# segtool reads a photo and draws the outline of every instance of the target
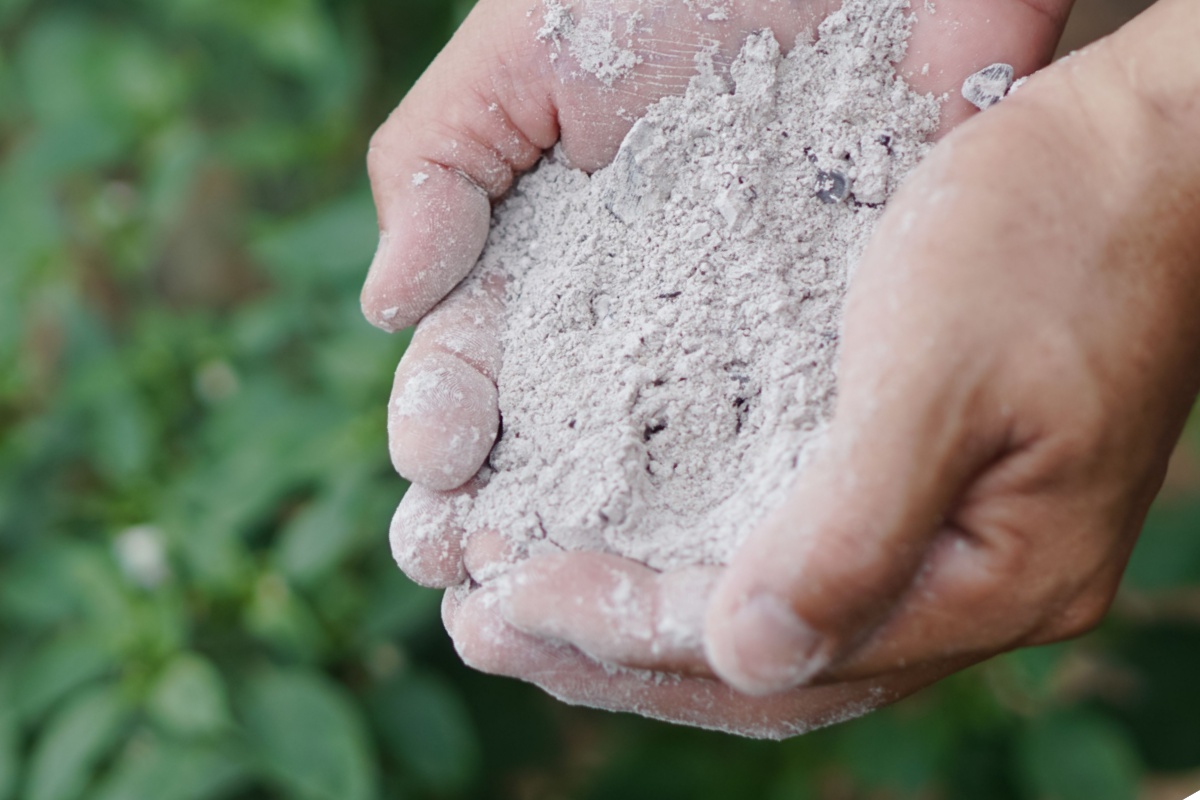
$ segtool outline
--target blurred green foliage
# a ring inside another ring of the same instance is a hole
[[[0,0],[0,800],[279,798],[342,800],[391,797],[772,798],[942,797],[1116,800],[1133,797],[1149,774],[1200,771],[1200,531],[1200,492],[1179,491],[1156,509],[1115,615],[1102,630],[1076,643],[1018,653],[969,671],[884,713],[782,744],[759,743],[562,706],[521,684],[474,674],[459,664],[439,627],[437,595],[411,585],[390,562],[384,532],[403,487],[386,460],[383,414],[392,369],[407,340],[371,330],[359,317],[356,292],[375,243],[374,218],[362,164],[368,137],[469,9],[465,0]]]

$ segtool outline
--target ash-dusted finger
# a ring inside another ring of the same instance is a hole
[[[452,639],[455,635],[457,621],[459,612],[464,602],[472,591],[467,583],[457,585],[447,588],[443,595],[440,610],[441,619],[445,629]]]
[[[462,485],[476,473],[486,458],[498,431],[497,389],[494,383],[462,359],[440,352],[429,352],[421,357],[404,360],[397,369],[388,418],[389,445],[393,464],[397,472],[414,483],[439,491],[448,491]]]
[[[938,0],[930,3],[912,3],[912,11],[917,20],[899,69],[905,80],[917,90],[946,98],[942,110],[941,133],[947,133],[960,123],[979,112],[962,94],[963,81],[975,72],[994,63],[1010,64],[1018,76],[1026,76],[1046,65],[1053,55],[1074,0],[998,0],[982,4],[974,0]]]
[[[961,661],[947,662],[919,669],[904,670],[884,678],[797,689],[767,698],[747,697],[717,680],[632,669],[600,663],[568,645],[531,637],[506,622],[499,613],[501,602],[496,589],[483,588],[453,602],[453,638],[459,654],[468,665],[485,672],[514,677],[535,684],[553,696],[567,703],[620,712],[630,712],[657,719],[762,739],[783,739],[854,718],[904,697],[967,665]]]
[[[470,532],[464,543],[464,555],[463,559],[467,572],[473,581],[482,584],[489,583],[509,571],[520,561],[526,557],[526,548],[493,529],[484,529]]]
[[[634,561],[608,554],[575,552],[538,556],[512,569],[498,585],[502,613],[508,622],[529,635],[568,643],[598,660],[630,667],[712,676],[704,656],[702,639],[705,605],[719,574],[719,568],[698,566],[660,574]]]
[[[371,140],[367,163],[381,232],[379,246],[361,293],[363,313],[372,324],[391,332],[412,325],[459,283],[477,260],[488,235],[491,201],[503,195],[518,173],[531,167],[559,138],[557,113],[551,98],[554,83],[547,69],[548,45],[536,39],[541,17],[504,2],[478,3],[453,38]]]
[[[414,483],[407,490],[392,519],[389,536],[393,556],[398,566],[413,581],[426,587],[443,588],[461,583],[467,576],[463,561],[463,543],[464,533],[462,519],[470,502],[470,487],[444,492],[435,491]]]
[[[463,175],[438,165],[428,164],[408,174],[411,190],[396,192],[410,212],[384,218],[382,201],[379,245],[364,284],[361,299],[363,313],[373,325],[388,331],[395,331],[412,325],[465,276],[481,252],[488,234],[490,215],[490,202],[486,194]]]
[[[461,485],[478,472],[492,448],[499,426],[498,396],[495,383],[501,360],[500,338],[502,279],[494,276],[458,289],[421,322],[397,370],[389,413],[389,440],[393,462],[398,472],[409,480],[435,490],[446,491]]]
[[[417,358],[424,352],[440,352],[456,356],[469,364],[486,377],[495,382],[501,365],[502,353],[500,338],[504,309],[503,299],[505,284],[504,276],[494,272],[483,276],[474,277],[456,290],[422,319],[404,356],[409,359]]]

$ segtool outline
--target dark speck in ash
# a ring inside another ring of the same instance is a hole
[[[844,201],[849,194],[849,183],[845,175],[835,171],[820,170],[818,174],[818,183],[816,195],[823,203],[834,204]]]

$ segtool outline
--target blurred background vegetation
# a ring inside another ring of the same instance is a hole
[[[464,0],[0,0],[0,800],[275,798],[841,798],[1180,798],[1200,785],[1200,436],[1188,434],[1113,613],[1100,631],[1074,643],[1018,653],[971,670],[888,711],[782,744],[757,743],[560,705],[513,681],[474,674],[459,664],[438,624],[438,594],[412,586],[391,564],[384,530],[404,487],[387,462],[383,422],[391,371],[406,342],[374,331],[359,318],[356,293],[377,239],[363,165],[367,139],[469,9]],[[1133,8],[1117,0],[1082,0],[1067,48],[1118,24]]]

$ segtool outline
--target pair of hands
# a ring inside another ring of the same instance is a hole
[[[1188,0],[1164,0],[1121,33],[1044,72],[978,121],[957,91],[965,76],[997,60],[1026,74],[1045,64],[1061,31],[1070,0],[938,0],[914,6],[917,19],[902,73],[916,89],[945,95],[942,142],[893,199],[848,295],[839,370],[839,399],[827,442],[785,506],[747,540],[730,565],[659,574],[624,559],[597,553],[567,553],[530,560],[472,591],[450,589],[443,607],[446,626],[465,661],[483,670],[526,679],[569,701],[759,736],[785,736],[865,712],[1003,650],[1075,636],[1095,625],[1107,609],[1200,381],[1200,233],[1190,219],[1200,207],[1200,160],[1191,145],[1200,123],[1200,73],[1186,61],[1200,33],[1200,14]],[[739,2],[727,20],[706,20],[682,0],[665,0],[648,8],[633,44],[643,61],[610,88],[535,36],[543,17],[536,0],[484,0],[376,136],[368,156],[382,238],[362,295],[367,319],[390,331],[421,321],[398,371],[388,419],[393,461],[413,483],[392,524],[394,552],[410,578],[446,588],[497,571],[506,550],[502,535],[454,530],[449,513],[487,457],[498,427],[496,393],[503,286],[471,294],[451,291],[473,265],[487,236],[491,202],[556,142],[574,166],[593,171],[611,160],[628,128],[650,103],[686,88],[697,50],[714,42],[727,64],[748,33],[768,26],[786,43],[837,8],[837,1]],[[603,600],[622,583],[633,587],[642,618],[616,620]],[[575,17],[613,11],[612,0],[588,0],[571,7]]]

